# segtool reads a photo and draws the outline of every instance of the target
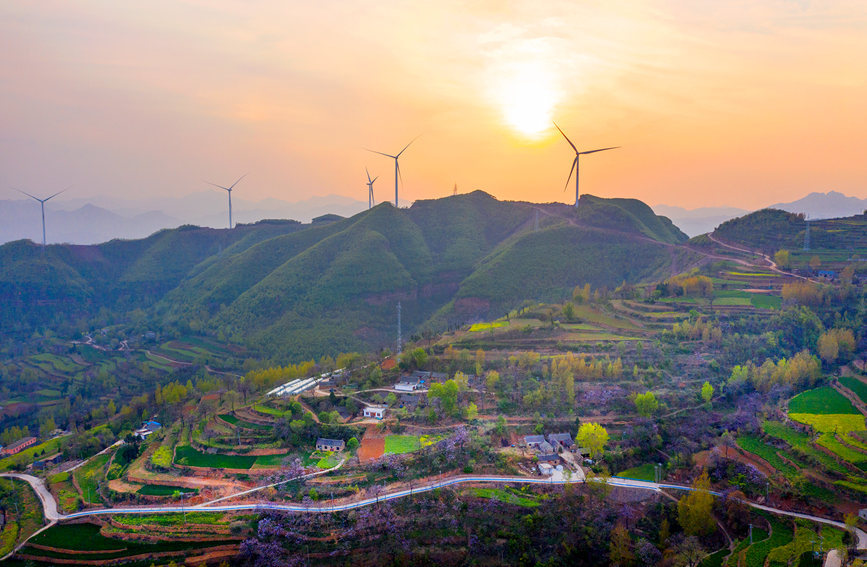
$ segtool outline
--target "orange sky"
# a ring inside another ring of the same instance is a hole
[[[331,192],[366,200],[365,166],[381,178],[375,185],[378,201],[393,198],[393,163],[363,150],[365,146],[391,154],[422,134],[401,159],[405,200],[450,195],[456,182],[461,193],[480,188],[506,200],[571,201],[574,190],[563,191],[573,154],[549,121],[556,120],[581,150],[620,145],[621,149],[582,158],[581,191],[688,207],[730,205],[751,208],[796,199],[809,192],[834,190],[867,198],[867,13],[865,2],[770,1],[478,2],[333,2],[190,0],[166,2],[5,2],[0,7],[0,186],[10,199],[10,186],[43,193],[74,185],[76,197],[177,195],[206,189],[203,179],[228,184],[245,172],[251,173],[235,195],[249,199],[275,197],[293,201]]]

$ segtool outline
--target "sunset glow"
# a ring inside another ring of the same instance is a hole
[[[0,65],[10,78],[0,93],[0,186],[47,187],[79,186],[75,195],[179,195],[201,190],[201,178],[232,178],[239,170],[252,173],[244,191],[247,198],[303,199],[315,195],[339,194],[366,202],[365,166],[376,176],[389,173],[386,161],[376,161],[363,147],[397,149],[421,132],[425,134],[401,160],[406,200],[448,195],[456,182],[463,189],[483,189],[502,199],[563,200],[563,153],[551,122],[563,124],[580,148],[623,146],[582,174],[582,188],[600,196],[619,196],[691,207],[733,204],[756,207],[830,189],[867,198],[867,161],[863,160],[863,133],[867,127],[867,90],[861,54],[867,52],[867,5],[862,2],[745,4],[659,3],[638,0],[608,5],[564,1],[466,4],[452,0],[425,4],[380,3],[351,5],[336,11],[323,5],[265,1],[252,10],[242,2],[159,2],[146,12],[126,3],[7,2],[0,6]]]

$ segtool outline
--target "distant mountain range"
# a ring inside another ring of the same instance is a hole
[[[187,225],[224,229],[228,223],[225,195],[215,192],[204,191],[170,199],[131,200],[104,198],[93,204],[95,200],[65,196],[48,203],[46,207],[47,241],[51,243],[96,244],[117,238],[132,239],[143,238],[159,230]],[[291,219],[307,224],[314,218],[327,214],[350,217],[366,209],[368,203],[337,195],[327,195],[294,202],[271,198],[259,201],[233,198],[233,214],[235,223],[251,223],[266,219]],[[814,192],[796,201],[772,204],[764,208],[777,208],[788,212],[803,213],[814,219],[836,218],[858,214],[867,209],[867,200],[847,196],[835,191],[824,193]],[[0,200],[0,244],[24,238],[41,243],[41,222],[38,203],[28,199]],[[676,206],[661,204],[652,207],[655,213],[667,217],[687,235],[692,236],[712,231],[723,222],[747,214],[750,210],[733,207],[705,207],[691,210]]]
[[[850,197],[835,191],[830,191],[826,193],[814,192],[796,201],[773,204],[763,208],[777,209],[794,213],[804,213],[811,219],[824,219],[845,217],[860,214],[867,209],[867,200]],[[748,214],[750,210],[730,207],[707,207],[689,210],[680,207],[660,204],[652,207],[656,213],[667,217],[690,237],[710,232],[725,221]]]
[[[203,227],[224,228],[228,225],[226,195],[215,192],[199,192],[176,198],[144,200],[137,201],[107,198],[98,200],[99,206],[90,199],[60,197],[46,204],[47,242],[52,243],[93,244],[105,242],[116,238],[125,239],[143,238],[159,230],[190,224]],[[233,222],[238,223],[250,223],[265,219],[291,219],[306,223],[324,214],[335,214],[347,217],[367,209],[367,203],[337,195],[328,195],[295,202],[272,199],[253,201],[233,198]],[[39,204],[32,200],[26,199],[0,200],[0,243],[23,239],[42,241],[40,210]]]

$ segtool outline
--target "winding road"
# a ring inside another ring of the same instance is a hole
[[[304,513],[330,513],[347,511],[432,491],[438,489],[467,483],[561,485],[588,482],[603,482],[612,486],[660,492],[664,490],[693,491],[691,487],[673,484],[659,483],[617,477],[582,479],[566,479],[550,477],[529,477],[482,475],[460,475],[410,488],[346,503],[307,505],[262,502],[213,505],[217,502],[240,496],[293,480],[269,484],[206,503],[192,506],[175,505],[171,506],[120,507],[86,510],[69,514],[58,514],[56,501],[46,487],[43,480],[27,474],[7,473],[0,476],[11,477],[26,481],[33,487],[42,502],[45,516],[51,526],[55,522],[87,517],[126,514],[149,514],[191,512],[224,512],[250,510],[262,512],[273,511]],[[748,501],[743,502],[754,508],[774,514],[798,518],[829,525],[846,530],[845,524],[839,521],[762,505]],[[867,533],[856,528],[856,548],[862,552],[867,550]],[[722,496],[720,492],[708,491],[713,495]]]

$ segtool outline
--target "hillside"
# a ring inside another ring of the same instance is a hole
[[[417,202],[408,209],[397,209],[386,203],[347,219],[331,216],[308,225],[287,221],[264,221],[227,231],[187,226],[159,232],[143,240],[115,241],[94,246],[51,245],[43,258],[37,245],[22,240],[0,247],[0,293],[4,301],[2,316],[9,330],[23,332],[47,323],[74,331],[92,323],[98,312],[120,323],[134,310],[144,310],[152,326],[197,332],[204,331],[253,348],[275,359],[292,359],[348,350],[393,347],[397,304],[400,300],[406,337],[427,325],[437,326],[496,315],[528,298],[562,299],[577,284],[612,287],[669,273],[672,257],[692,254],[681,249],[674,255],[672,246],[687,239],[668,219],[656,216],[643,202],[626,199],[602,199],[585,194],[578,212],[566,205],[501,202],[480,191],[469,194]]]
[[[729,242],[741,244],[770,253],[780,249],[798,250],[803,249],[807,222],[802,215],[774,209],[765,209],[725,222],[714,231],[713,235]],[[850,217],[834,219],[810,220],[810,244],[812,249],[820,249],[857,252],[867,250],[867,215],[862,214]]]

